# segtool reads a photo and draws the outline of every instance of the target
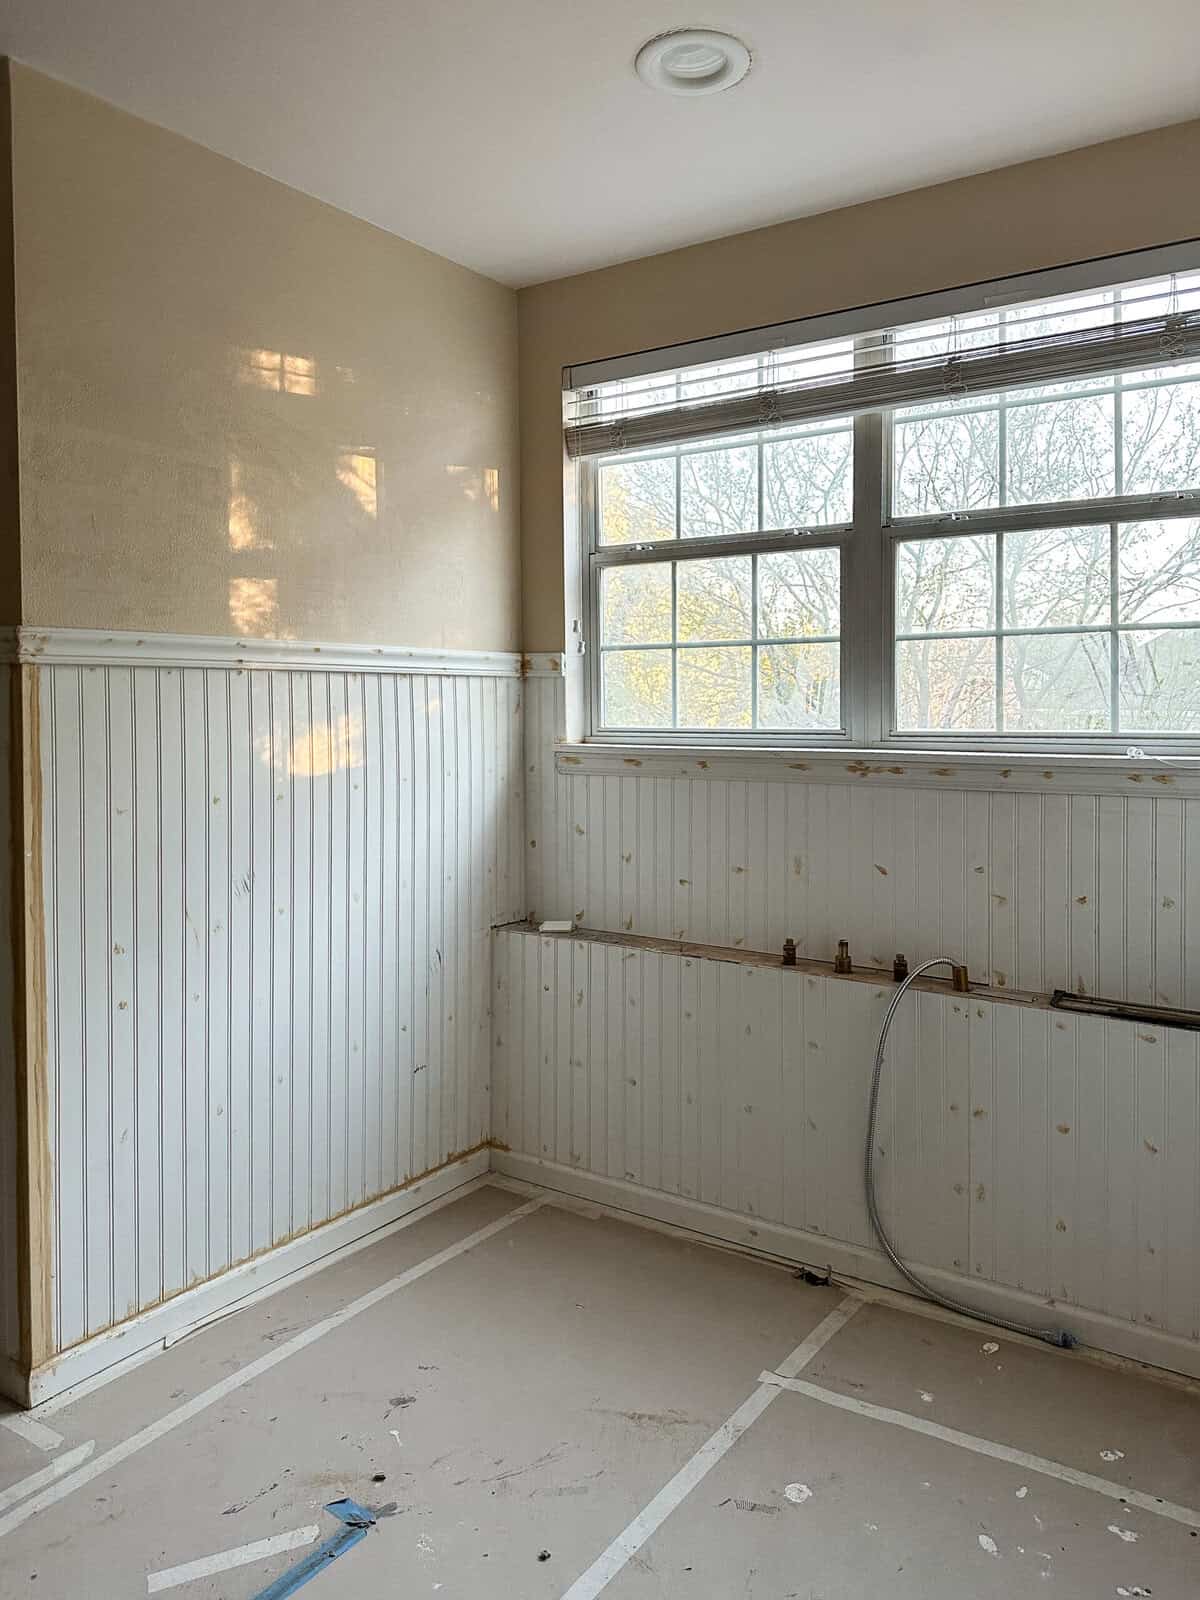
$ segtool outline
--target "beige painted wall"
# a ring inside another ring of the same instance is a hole
[[[532,651],[558,651],[564,643],[563,482],[560,387],[565,365],[1200,236],[1200,125],[1197,121],[528,288],[519,293],[525,648]]]
[[[511,291],[189,142],[23,67],[12,69],[20,425],[23,622],[37,624],[488,649],[517,648],[519,621],[515,295]]]
[[[12,210],[10,86],[7,63],[0,61],[0,625],[11,626],[20,622],[20,561],[18,500],[15,341],[15,296],[12,248]]]

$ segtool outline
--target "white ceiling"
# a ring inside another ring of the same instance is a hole
[[[0,0],[0,50],[394,232],[511,284],[526,284],[1200,115],[1194,0],[704,0],[408,0]],[[726,94],[690,99],[653,92],[635,78],[631,59],[646,37],[685,24],[720,27],[742,36],[755,54],[750,77]]]

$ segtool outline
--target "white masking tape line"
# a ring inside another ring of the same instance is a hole
[[[804,1368],[862,1307],[863,1301],[859,1296],[852,1294],[844,1298],[776,1369],[780,1375],[791,1378]]]
[[[311,1544],[318,1538],[321,1529],[316,1525],[310,1525],[289,1532],[266,1538],[167,1569],[149,1574],[147,1578],[147,1592],[153,1594],[261,1560]]]
[[[565,1593],[561,1600],[594,1600],[745,1432],[768,1407],[779,1389],[763,1384],[746,1399]],[[862,1301],[856,1295],[843,1300],[780,1365],[780,1371],[791,1375],[803,1368],[834,1337],[861,1306]]]
[[[331,1266],[338,1264],[364,1249],[372,1247],[490,1184],[486,1175],[473,1179],[346,1244],[332,1247],[328,1252],[301,1267],[285,1271],[281,1276],[250,1290],[226,1307],[169,1336],[155,1336],[149,1345],[117,1357],[100,1371],[39,1402],[29,1415],[43,1418],[73,1405],[79,1400],[136,1369],[193,1334],[200,1333],[244,1309],[291,1288]]]
[[[45,1467],[0,1492],[0,1511],[3,1511],[48,1485],[55,1485],[56,1481],[79,1466],[91,1456],[95,1447],[95,1441],[88,1441],[51,1462]]]
[[[34,1418],[21,1413],[0,1416],[0,1424],[38,1449],[48,1452],[56,1450],[62,1446],[64,1439],[62,1435]]]
[[[38,1403],[32,1414],[38,1418],[55,1414],[118,1378],[125,1376],[163,1352],[161,1341],[120,1357],[113,1363],[97,1373],[58,1393]]]
[[[543,1201],[535,1199],[511,1211],[372,1290],[213,1385],[124,1440],[106,1450],[70,1476],[51,1484],[0,1519],[0,1538],[30,1518],[111,1469],[328,1334],[443,1265],[483,1243],[541,1207]]]
[[[935,1423],[929,1419],[884,1407],[827,1389],[789,1374],[764,1372],[759,1379],[762,1384],[786,1390],[868,1419],[887,1423],[1084,1489],[1193,1528],[1200,1528],[1200,1512],[1055,1461]]]

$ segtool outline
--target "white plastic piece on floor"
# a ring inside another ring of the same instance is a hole
[[[39,1449],[48,1452],[56,1451],[64,1442],[63,1436],[35,1418],[18,1412],[0,1417],[0,1424]]]
[[[17,1504],[60,1479],[88,1460],[95,1448],[95,1441],[88,1441],[57,1458],[41,1469],[0,1492],[0,1511]]]
[[[316,1524],[256,1541],[148,1575],[147,1592],[153,1594],[242,1566],[313,1543],[321,1531]]]

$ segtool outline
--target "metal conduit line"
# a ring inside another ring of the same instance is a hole
[[[950,958],[938,956],[916,966],[899,984],[884,1016],[875,1053],[869,1103],[868,1123],[864,1159],[864,1179],[868,1211],[873,1231],[880,1246],[895,1269],[921,1295],[950,1310],[1013,1332],[1029,1336],[1063,1349],[1075,1348],[1080,1340],[1066,1329],[1038,1327],[992,1315],[942,1294],[909,1268],[896,1250],[880,1217],[875,1190],[875,1143],[881,1078],[888,1031],[897,1010],[907,990],[921,974],[938,965],[959,966]]]

